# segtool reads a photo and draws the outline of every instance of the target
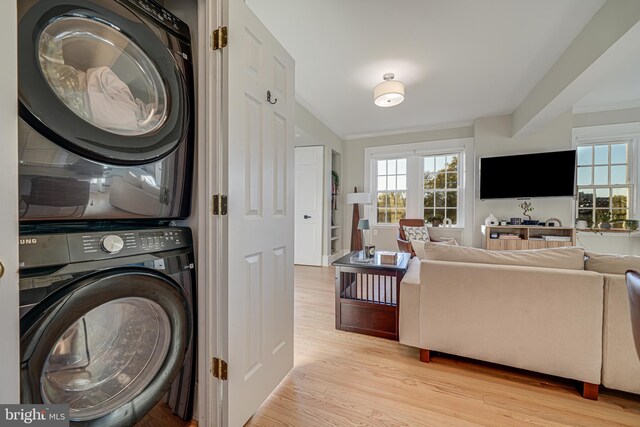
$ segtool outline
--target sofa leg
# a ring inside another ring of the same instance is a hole
[[[421,361],[425,363],[430,363],[430,351],[426,349],[420,349],[420,361]]]
[[[582,396],[587,399],[594,400],[598,401],[598,396],[599,386],[598,384],[594,384],[585,382],[583,384],[583,389]]]

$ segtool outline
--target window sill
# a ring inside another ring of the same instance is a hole
[[[577,236],[591,236],[614,237],[640,237],[640,231],[635,231],[619,230],[615,231],[595,230],[577,230],[576,232]]]

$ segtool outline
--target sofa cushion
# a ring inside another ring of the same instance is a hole
[[[424,244],[425,251],[424,259],[442,261],[524,266],[576,270],[584,270],[584,249],[576,247],[566,247],[515,251],[493,251],[471,247],[429,244]]]
[[[426,226],[418,227],[406,226],[402,226],[405,236],[406,240],[411,240],[415,239],[416,240],[429,241],[430,239],[428,230]]]
[[[427,244],[446,245],[458,246],[457,241],[453,238],[448,238],[437,242],[431,241],[416,240],[412,239],[411,242],[412,247],[415,253],[417,258],[421,260],[425,259],[425,247]]]
[[[640,271],[640,256],[607,254],[603,254],[592,252],[586,252],[584,256],[588,257],[585,263],[585,270],[594,271],[605,274],[624,274],[628,270],[633,270]]]
[[[626,284],[624,276],[617,274],[608,274],[603,274],[605,286],[604,305],[603,348],[602,384],[607,387],[633,393],[640,393],[640,365],[635,348],[630,318],[630,308]]]

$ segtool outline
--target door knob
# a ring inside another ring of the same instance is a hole
[[[0,279],[3,276],[4,272],[4,267],[2,263],[0,261]]]
[[[303,219],[304,218],[305,219],[309,219],[312,217],[308,215],[304,215]]]

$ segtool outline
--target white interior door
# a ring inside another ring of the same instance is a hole
[[[0,270],[4,270],[0,277],[0,323],[2,327],[2,344],[0,351],[0,403],[19,403],[19,345],[18,288],[18,149],[17,124],[18,120],[17,103],[17,17],[16,2],[4,2],[3,12],[0,16],[0,55],[3,59],[0,69],[0,128],[2,132],[0,163],[0,193],[2,197],[0,205],[0,235],[2,239],[0,246]]]
[[[294,192],[294,149],[293,144],[295,104],[293,59],[241,0],[225,0],[223,14],[229,30],[229,44],[223,51],[223,101],[226,105],[228,170],[226,183],[229,199],[227,220],[228,246],[228,278],[221,286],[227,288],[221,294],[227,318],[221,322],[224,330],[221,334],[228,364],[228,377],[224,392],[223,425],[242,426],[293,367],[293,316]],[[271,102],[267,102],[267,90],[271,95]]]
[[[322,261],[323,200],[324,164],[324,146],[319,146],[295,147],[295,250],[294,263],[299,264],[320,266]]]

